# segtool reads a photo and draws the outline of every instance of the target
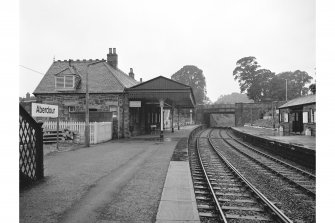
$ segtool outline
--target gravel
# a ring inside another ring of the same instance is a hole
[[[277,177],[274,177],[272,173],[265,171],[260,171],[261,168],[254,168],[255,164],[248,159],[244,158],[238,153],[232,149],[231,149],[221,140],[213,140],[214,144],[217,145],[224,154],[225,157],[259,190],[278,207],[290,218],[297,222],[315,222],[315,201],[311,201],[311,199],[305,195],[301,194],[298,190],[294,188],[285,181]]]

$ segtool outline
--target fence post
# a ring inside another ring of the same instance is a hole
[[[111,132],[109,140],[110,139],[112,139],[113,135],[113,120],[110,124],[110,128]]]
[[[38,125],[36,129],[36,167],[36,177],[38,180],[44,178],[44,172],[43,155],[44,157],[43,150],[43,129],[42,127],[43,123],[37,123]]]
[[[94,122],[94,144],[97,144],[98,142],[98,128],[99,126],[97,122]]]

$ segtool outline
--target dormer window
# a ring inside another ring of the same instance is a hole
[[[55,79],[55,90],[58,91],[72,91],[80,88],[81,77],[77,71],[72,67],[68,67],[58,73],[57,73],[54,75]]]
[[[70,90],[74,89],[75,83],[75,76],[73,75],[67,75],[63,76],[59,76],[55,77],[55,86],[57,90]]]

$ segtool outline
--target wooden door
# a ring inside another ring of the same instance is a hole
[[[292,132],[299,132],[299,133],[303,131],[303,121],[302,112],[296,112],[292,113]]]

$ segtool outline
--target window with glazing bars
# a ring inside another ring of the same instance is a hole
[[[73,88],[74,86],[74,76],[63,76],[59,77],[56,77],[56,88]]]

